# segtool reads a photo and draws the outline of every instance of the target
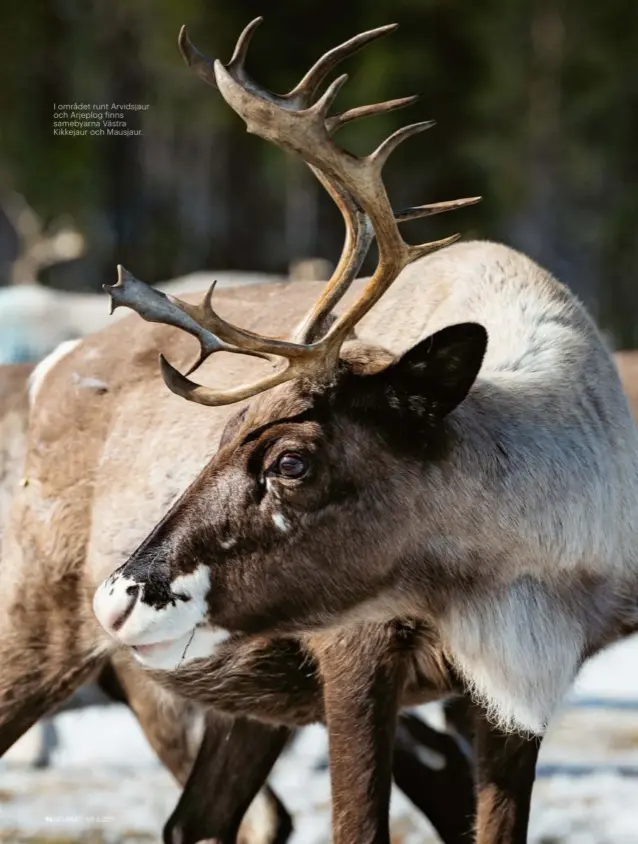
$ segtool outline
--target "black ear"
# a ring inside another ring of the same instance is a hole
[[[485,328],[477,323],[463,323],[444,328],[419,343],[390,365],[383,373],[386,394],[391,405],[398,402],[417,413],[421,410],[440,418],[448,414],[464,400],[479,372],[486,350],[488,337]]]

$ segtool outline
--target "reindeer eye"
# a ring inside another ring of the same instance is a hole
[[[282,477],[296,479],[305,475],[309,467],[309,462],[305,457],[298,453],[294,452],[286,452],[279,457],[275,465],[276,472]]]

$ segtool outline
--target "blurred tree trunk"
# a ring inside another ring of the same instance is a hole
[[[119,257],[117,262],[133,267],[139,261],[140,243],[145,246],[148,236],[148,228],[152,221],[148,220],[140,163],[142,150],[139,136],[124,136],[103,139],[107,172],[106,187],[107,213],[113,227],[113,231]],[[107,29],[105,56],[108,62],[109,92],[110,103],[144,103],[147,99],[147,84],[144,67],[139,58],[141,50],[141,36],[137,29],[134,15],[124,19],[119,15],[110,16],[107,12],[103,17],[103,24]],[[131,129],[137,124],[137,119],[124,114]]]
[[[318,208],[316,183],[314,177],[306,166],[296,157],[288,156],[286,161],[285,204],[285,239],[288,264],[306,258],[313,258],[317,250]]]
[[[556,266],[560,248],[560,204],[561,193],[560,178],[561,106],[562,68],[564,28],[557,0],[534,0],[530,21],[530,40],[531,48],[528,102],[528,128],[526,157],[527,181],[527,202],[516,223],[516,239],[521,248],[546,266]]]

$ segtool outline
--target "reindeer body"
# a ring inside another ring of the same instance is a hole
[[[429,468],[415,481],[423,490],[406,504],[426,534],[419,534],[419,557],[402,569],[393,598],[382,594],[356,613],[361,618],[396,616],[424,617],[435,622],[445,651],[472,690],[504,726],[540,733],[586,657],[635,622],[636,545],[633,526],[638,503],[636,430],[614,364],[585,310],[563,286],[523,255],[498,244],[476,242],[453,245],[410,266],[360,326],[359,335],[397,354],[448,324],[472,320],[486,326],[490,340],[480,375],[467,400],[449,417],[455,443],[443,464]],[[148,500],[148,522],[125,494],[113,501],[111,478],[100,472],[94,525],[114,518],[119,530],[91,538],[91,565],[96,582],[135,548],[144,533],[214,451],[227,409],[180,408],[170,397],[163,400],[131,403],[130,418],[121,404],[100,461],[131,468],[131,455],[121,445],[143,418],[150,436],[141,438],[135,450],[140,469],[133,483],[153,486],[159,474],[162,496],[155,498],[148,487],[135,492],[135,500]],[[217,383],[232,383],[263,364],[230,358],[227,367],[210,370]],[[186,361],[186,355],[157,339],[172,360]],[[291,310],[302,288],[294,288],[282,299]],[[279,332],[281,314],[272,312],[267,318]],[[221,420],[211,436],[211,419]],[[149,477],[140,467],[155,466]]]

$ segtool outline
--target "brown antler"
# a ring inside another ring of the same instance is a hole
[[[249,41],[261,18],[256,19],[242,32],[228,66],[209,60],[193,47],[183,27],[178,44],[186,60],[204,80],[218,88],[228,103],[246,122],[247,130],[300,155],[330,193],[345,218],[347,231],[344,249],[338,265],[325,290],[296,333],[297,342],[262,337],[224,321],[212,308],[212,287],[200,306],[191,306],[173,298],[172,302],[180,315],[185,314],[221,344],[215,349],[206,335],[206,347],[190,323],[187,329],[201,340],[202,353],[196,367],[208,355],[220,349],[258,355],[278,355],[287,359],[287,367],[252,384],[221,393],[191,382],[162,358],[162,371],[169,388],[187,399],[210,405],[233,403],[301,375],[329,380],[336,367],[341,346],[359,320],[370,309],[406,265],[421,256],[456,240],[458,236],[418,246],[408,246],[400,236],[396,223],[476,203],[479,197],[412,208],[393,214],[380,174],[389,156],[402,140],[433,125],[432,120],[399,129],[367,157],[356,157],[338,148],[330,136],[349,121],[397,109],[414,101],[413,97],[360,107],[328,118],[328,111],[347,76],[338,77],[315,103],[310,103],[322,81],[338,62],[375,38],[396,28],[395,24],[360,34],[322,56],[294,89],[285,95],[277,96],[259,87],[246,73],[244,63]],[[351,284],[375,235],[379,246],[378,268],[361,296],[321,338],[312,343],[308,341]],[[147,319],[175,324],[175,313],[167,320],[165,309],[127,294],[125,280],[134,281],[137,294],[141,284],[128,275],[108,290],[116,292],[117,304],[127,304]]]
[[[374,230],[367,216],[338,182],[330,179],[310,163],[310,169],[327,190],[339,208],[346,224],[346,236],[340,260],[322,296],[295,332],[293,340],[308,344],[327,316],[346,292],[357,275],[374,237]],[[298,85],[285,95],[276,95],[258,86],[248,75],[244,65],[249,44],[256,29],[263,19],[259,16],[249,24],[240,35],[233,55],[226,69],[234,78],[261,98],[287,109],[299,111],[309,107],[321,83],[340,61],[350,56],[372,41],[397,29],[396,23],[361,33],[324,54],[306,74]],[[346,124],[355,120],[388,112],[413,104],[419,97],[411,96],[371,105],[361,106],[327,118],[326,129],[331,136]],[[188,37],[187,28],[182,26],[178,40],[179,47],[186,62],[205,82],[218,89],[213,62],[197,50]],[[439,213],[479,201],[478,197],[406,209],[396,215],[400,222]]]

